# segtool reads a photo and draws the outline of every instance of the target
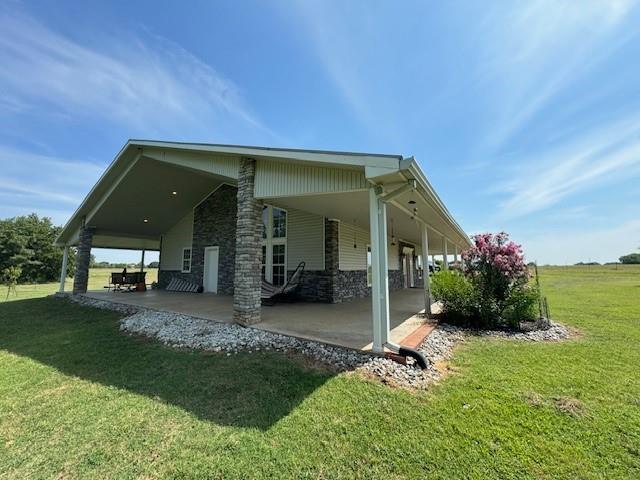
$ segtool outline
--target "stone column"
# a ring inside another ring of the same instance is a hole
[[[89,267],[92,243],[92,241],[95,229],[85,225],[83,220],[79,236],[79,243],[77,248],[76,263],[73,287],[73,294],[83,293],[87,292],[89,273]]]
[[[233,317],[235,322],[245,325],[258,323],[261,319],[261,279],[262,227],[262,202],[255,199],[254,192],[256,160],[243,157],[240,161],[237,196],[236,253],[235,257]]]
[[[337,303],[341,301],[340,288],[338,274],[339,276],[339,221],[325,218],[325,273],[328,279],[327,292],[328,300],[332,303]]]

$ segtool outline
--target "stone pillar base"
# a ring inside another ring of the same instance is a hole
[[[77,248],[76,263],[73,286],[73,294],[86,293],[88,288],[89,268],[90,259],[93,235],[94,235],[94,228],[84,226],[84,223],[80,230],[79,243]]]
[[[254,187],[256,163],[254,159],[243,158],[240,162],[237,197],[236,255],[235,256],[233,320],[241,325],[251,325],[261,321],[261,288],[262,284],[261,273],[262,239],[262,202],[254,198]]]

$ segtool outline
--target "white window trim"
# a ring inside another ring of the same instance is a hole
[[[287,240],[289,233],[289,213],[286,209],[269,204],[263,205],[268,208],[267,215],[266,238],[263,238],[261,245],[266,246],[265,271],[265,279],[269,282],[273,282],[273,245],[285,245],[284,262],[284,267],[285,283],[286,283],[288,267],[288,251]],[[274,207],[286,213],[285,220],[285,237],[273,238],[273,211]]]
[[[181,264],[181,272],[184,273],[191,273],[192,262],[192,258],[193,252],[191,247],[183,247],[182,251]],[[186,271],[184,268],[185,256],[185,251],[189,250],[189,267]]]

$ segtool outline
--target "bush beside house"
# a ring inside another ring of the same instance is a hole
[[[474,246],[463,253],[464,271],[450,270],[436,273],[433,278],[432,289],[434,298],[442,303],[444,320],[450,323],[473,328],[494,329],[498,328],[519,329],[521,322],[536,321],[539,299],[539,290],[529,282],[530,275],[520,246],[511,241],[506,233],[491,234],[485,233],[473,237]]]

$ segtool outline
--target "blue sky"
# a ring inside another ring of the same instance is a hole
[[[191,1],[82,2],[6,0],[0,10],[0,218],[36,211],[62,225],[128,138],[141,138],[394,153],[415,156],[451,211],[468,233],[505,230],[524,246],[528,258],[543,263],[571,263],[583,260],[611,261],[640,247],[640,7],[633,1],[424,2],[340,1]],[[133,253],[96,251],[98,259],[117,260],[138,258]]]

